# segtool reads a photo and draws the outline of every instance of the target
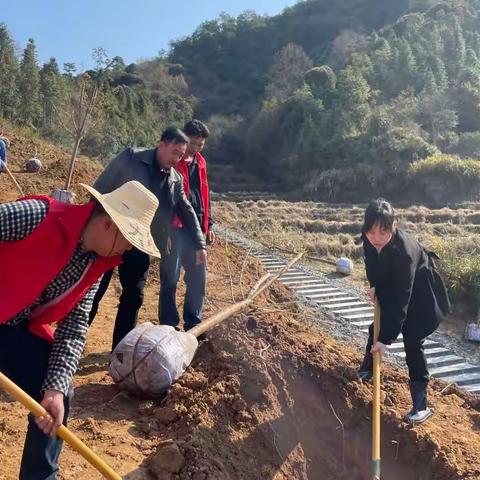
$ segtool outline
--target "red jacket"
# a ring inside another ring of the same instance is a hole
[[[200,183],[200,190],[203,212],[203,221],[201,227],[203,232],[207,234],[209,227],[209,190],[207,176],[206,160],[198,151],[195,156],[197,161]],[[175,168],[182,175],[185,194],[188,199],[189,193],[189,171],[188,166],[184,159],[182,159]],[[183,224],[179,218],[175,215],[173,222],[173,226],[177,228],[182,228]]]
[[[5,323],[36,301],[44,290],[69,262],[79,241],[83,230],[93,211],[94,203],[82,205],[70,205],[45,196],[33,196],[22,199],[37,199],[49,202],[49,209],[45,218],[30,235],[19,241],[0,242],[0,271],[4,280],[0,289],[0,324]],[[53,341],[53,333],[50,325],[66,317],[103,273],[121,263],[121,256],[114,257],[98,257],[85,272],[79,281],[69,290],[52,301],[38,307],[30,320],[29,331],[49,341]]]

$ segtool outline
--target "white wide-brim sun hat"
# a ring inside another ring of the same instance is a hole
[[[102,194],[90,186],[83,184],[79,184],[84,188],[100,203],[122,234],[134,247],[151,256],[160,258],[160,253],[154,242],[151,232],[151,224],[159,204],[157,197],[138,181],[129,181],[110,193]]]

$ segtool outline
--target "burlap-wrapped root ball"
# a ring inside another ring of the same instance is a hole
[[[336,271],[344,275],[350,275],[353,271],[353,263],[350,259],[345,257],[342,257],[337,260],[336,265]]]
[[[41,161],[37,158],[32,158],[28,160],[27,161],[24,166],[24,171],[28,172],[29,173],[37,173],[41,170],[42,166],[42,165]]]
[[[158,396],[165,392],[185,371],[191,362],[198,346],[196,337],[188,333],[176,331],[173,327],[164,325],[155,325],[148,322],[140,325],[130,332],[117,346],[113,352],[109,369],[110,375],[120,388],[144,396]]]

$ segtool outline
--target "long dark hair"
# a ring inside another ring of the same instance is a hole
[[[362,229],[362,235],[368,232],[373,228],[375,224],[378,224],[382,229],[392,231],[396,220],[395,212],[391,204],[383,198],[377,198],[379,199],[372,200],[365,210],[364,219],[364,223]]]

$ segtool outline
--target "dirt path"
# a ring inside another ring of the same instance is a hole
[[[267,296],[263,296],[250,311],[216,330],[200,348],[191,368],[164,398],[153,401],[135,398],[116,389],[106,372],[118,286],[116,281],[109,291],[89,335],[87,347],[76,380],[76,394],[70,427],[128,479],[190,479],[199,480],[250,479],[281,480],[304,479],[317,480],[370,479],[370,388],[355,381],[355,370],[360,354],[347,345],[336,342],[316,331],[308,312],[300,312],[287,289],[279,286]],[[386,367],[383,377],[385,389],[383,417],[383,475],[387,480],[480,479],[479,440],[480,415],[474,400],[450,387],[442,393],[443,385],[434,384],[431,395],[436,414],[431,422],[414,430],[404,427],[399,420],[409,407],[405,374]],[[240,294],[240,289],[230,287],[242,277],[245,291],[257,276],[258,265],[248,261],[242,273],[244,254],[230,246],[218,245],[211,254],[208,310],[213,311]],[[1,480],[14,480],[16,476],[26,423],[23,408],[0,397],[0,430]],[[62,478],[80,480],[99,478],[97,473],[66,447],[61,458]],[[141,320],[156,319],[158,282],[153,277],[148,287]],[[156,468],[149,458],[157,455],[166,470]],[[156,474],[148,472],[151,465]]]

